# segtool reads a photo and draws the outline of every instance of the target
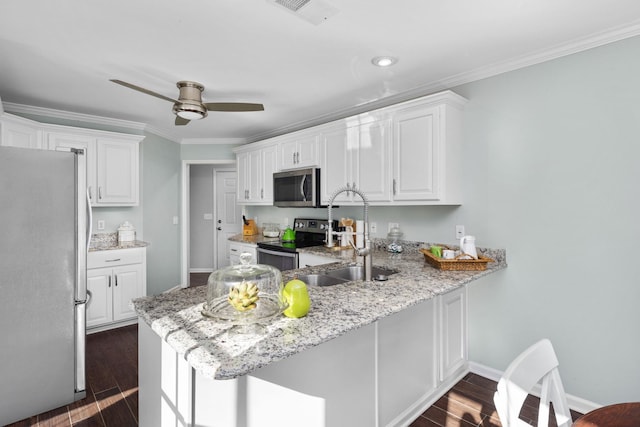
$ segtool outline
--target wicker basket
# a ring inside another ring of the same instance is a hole
[[[486,270],[488,262],[496,262],[493,259],[479,255],[479,259],[450,259],[436,258],[428,249],[419,249],[425,255],[425,261],[435,268],[442,270],[453,271],[479,271]]]

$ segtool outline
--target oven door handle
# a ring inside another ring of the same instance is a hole
[[[257,250],[258,252],[272,255],[286,257],[291,258],[295,258],[298,254],[295,252],[281,251],[273,250],[262,248],[259,247]]]

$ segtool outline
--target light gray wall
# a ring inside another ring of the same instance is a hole
[[[213,220],[204,220],[204,214],[213,214],[213,173],[214,169],[213,165],[205,164],[194,164],[190,166],[190,220],[189,224],[190,230],[190,270],[195,271],[213,271],[214,262],[213,257],[213,243],[214,225]]]
[[[408,240],[454,242],[454,225],[464,223],[468,234],[476,235],[478,245],[506,249],[509,268],[469,285],[469,314],[470,360],[502,371],[519,352],[544,336],[552,340],[559,358],[562,378],[568,393],[602,404],[640,399],[640,342],[638,338],[640,291],[635,260],[639,253],[635,245],[640,238],[640,227],[636,224],[640,203],[637,187],[640,182],[640,144],[637,137],[640,133],[640,38],[634,38],[452,89],[469,100],[464,117],[464,204],[459,207],[375,207],[370,210],[370,221],[377,221],[380,235],[386,233],[386,221],[398,221]],[[259,222],[288,217],[290,225],[296,216],[326,217],[326,211],[248,207],[249,217],[258,216]],[[334,216],[345,216],[340,211],[360,217],[362,209],[342,208]]]
[[[477,225],[477,234],[491,246],[506,247],[509,268],[504,272],[470,286],[470,359],[502,370],[516,354],[539,338],[549,337],[555,346],[561,365],[561,373],[567,392],[602,404],[640,399],[640,342],[637,328],[640,323],[640,288],[637,275],[635,242],[640,236],[636,213],[640,208],[637,186],[639,182],[640,88],[640,37],[603,47],[463,86],[453,90],[470,100],[465,113],[465,161],[476,173],[466,176],[467,196],[462,217]]]
[[[159,294],[180,284],[180,225],[173,225],[173,216],[180,216],[180,176],[181,172],[180,151],[180,145],[150,133],[142,142],[141,151],[142,166],[141,181],[143,216],[145,238],[150,244],[147,249],[147,294]]]

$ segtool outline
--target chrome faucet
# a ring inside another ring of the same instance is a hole
[[[365,274],[365,281],[372,281],[372,275],[371,242],[369,236],[368,209],[369,203],[365,194],[356,188],[355,183],[352,187],[348,184],[344,187],[339,188],[330,196],[328,204],[328,226],[326,242],[326,247],[333,247],[334,243],[333,238],[334,232],[332,228],[332,206],[335,199],[338,195],[344,192],[352,192],[359,195],[362,198],[364,206],[364,216],[363,220],[364,224],[364,248],[358,248],[350,241],[351,246],[354,248],[356,255],[363,258]]]

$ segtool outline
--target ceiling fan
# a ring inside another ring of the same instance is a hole
[[[180,81],[176,84],[179,89],[179,96],[177,100],[165,96],[141,87],[116,79],[111,79],[110,81],[140,92],[168,101],[173,102],[173,111],[176,116],[175,125],[179,126],[188,124],[192,120],[197,120],[206,117],[209,111],[230,112],[261,111],[265,110],[263,104],[251,103],[224,102],[204,103],[202,101],[201,94],[204,89],[203,85],[199,83],[190,81]]]

